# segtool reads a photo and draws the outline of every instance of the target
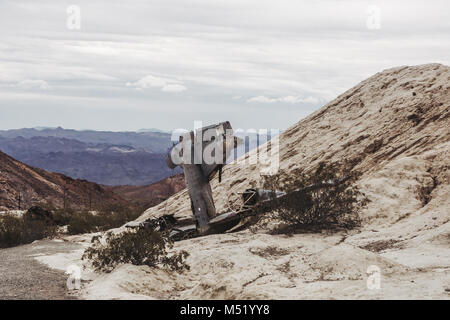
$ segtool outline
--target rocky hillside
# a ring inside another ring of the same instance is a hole
[[[18,209],[20,203],[21,209],[26,209],[34,205],[45,204],[52,204],[57,207],[63,207],[65,202],[67,206],[74,208],[89,207],[89,202],[93,207],[111,204],[124,204],[127,202],[116,194],[111,191],[104,188],[100,185],[83,180],[75,180],[64,175],[50,172],[29,166],[22,163],[1,152],[0,153],[0,209]]]
[[[179,192],[185,188],[186,186],[183,174],[178,174],[146,186],[121,186],[105,187],[120,195],[125,199],[142,207],[151,207],[158,204],[167,199],[174,194]]]
[[[357,183],[371,201],[362,213],[363,227],[347,233],[327,234],[300,234],[292,236],[272,235],[262,230],[256,233],[248,231],[210,236],[178,242],[175,248],[187,250],[191,254],[187,261],[192,269],[181,276],[168,275],[163,271],[150,271],[145,267],[123,266],[106,278],[96,279],[84,290],[86,297],[128,297],[220,299],[247,298],[291,299],[378,298],[431,298],[448,299],[450,288],[450,185],[449,181],[450,127],[450,67],[437,64],[430,64],[411,67],[399,67],[380,72],[342,94],[319,110],[294,125],[280,136],[280,168],[293,174],[297,171],[312,170],[322,161],[333,162],[346,160],[348,165],[362,174]],[[218,212],[226,210],[227,195],[260,183],[260,166],[235,163],[225,166],[220,185],[216,178],[211,182]],[[187,191],[182,191],[161,204],[146,211],[139,220],[169,212],[181,217],[192,216]],[[381,277],[381,287],[371,291],[366,283],[372,267],[377,269]],[[111,290],[108,295],[95,289],[107,285]]]

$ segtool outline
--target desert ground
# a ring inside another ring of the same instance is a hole
[[[412,67],[398,67],[380,72],[347,91],[318,111],[303,119],[281,134],[279,144],[280,169],[290,173],[311,170],[322,161],[332,162],[345,160],[362,174],[356,183],[371,201],[361,213],[362,225],[354,230],[334,232],[305,233],[290,235],[273,235],[268,228],[213,235],[176,242],[174,250],[184,249],[190,253],[187,262],[192,268],[180,274],[144,266],[122,265],[110,273],[102,274],[94,272],[86,263],[80,260],[84,248],[89,246],[92,235],[70,236],[56,241],[54,245],[66,246],[70,242],[70,250],[34,253],[34,259],[50,268],[63,272],[72,264],[86,267],[82,272],[82,287],[74,293],[78,298],[87,299],[450,299],[450,183],[449,176],[450,132],[450,67],[438,64],[429,64]],[[212,182],[213,195],[219,212],[227,211],[227,195],[260,184],[262,166],[245,164],[245,157],[224,167],[221,184],[215,178]],[[184,189],[162,203],[145,211],[138,221],[168,213],[174,213],[176,217],[191,217],[189,197]],[[379,287],[370,286],[374,270],[379,271]]]

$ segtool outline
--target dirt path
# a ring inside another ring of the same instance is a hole
[[[80,249],[79,245],[73,243],[44,240],[45,241],[38,241],[32,244],[6,249],[0,249],[0,299],[40,299],[44,300],[55,299],[76,299],[76,296],[70,294],[66,287],[67,276],[64,272],[52,269],[37,261],[32,257],[38,255],[48,255]]]

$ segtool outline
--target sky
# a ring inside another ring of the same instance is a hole
[[[403,1],[319,0],[313,1],[287,0],[129,0],[125,1],[103,0],[0,0],[0,129],[61,126],[66,128],[123,131],[132,131],[144,128],[158,128],[164,130],[179,128],[192,129],[195,120],[208,124],[229,120],[234,128],[263,128],[286,129],[364,79],[387,68],[436,62],[450,65],[450,4],[449,0]]]

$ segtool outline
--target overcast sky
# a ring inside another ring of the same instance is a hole
[[[403,1],[372,1],[350,0],[323,1],[243,0],[129,0],[125,1],[103,0],[0,0],[0,129],[41,126],[59,126],[78,129],[117,130],[192,128],[194,120],[201,120],[206,124],[227,120],[239,128],[276,128],[285,129],[360,81],[386,68],[435,62],[450,64],[450,4],[449,0]],[[71,4],[80,7],[80,29],[75,29],[74,11],[66,11]]]

